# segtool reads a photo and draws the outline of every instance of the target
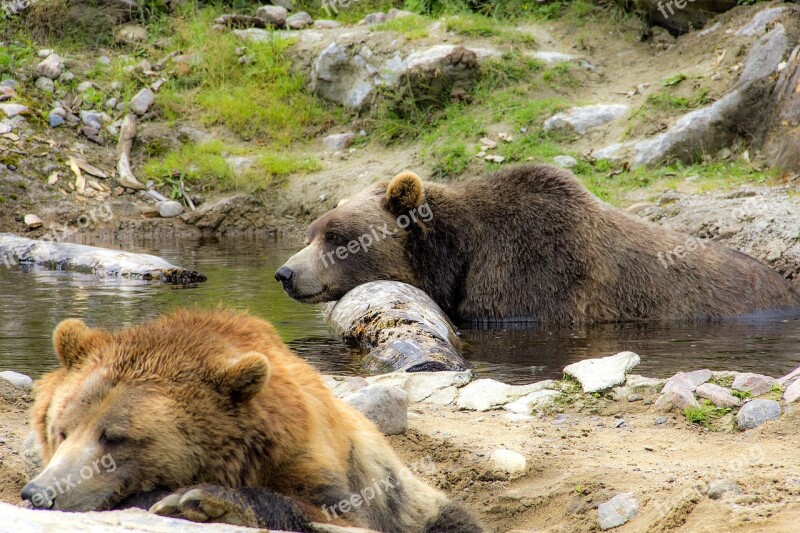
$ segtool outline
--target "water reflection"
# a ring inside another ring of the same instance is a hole
[[[97,327],[118,328],[148,320],[175,307],[196,305],[208,307],[219,303],[248,310],[271,321],[294,350],[324,372],[361,375],[360,354],[347,348],[323,323],[318,306],[298,304],[286,296],[272,274],[301,244],[283,240],[184,240],[177,243],[137,240],[120,243],[95,241],[88,243],[159,255],[176,264],[203,272],[210,280],[193,287],[178,287],[126,280],[98,279],[87,275],[45,270],[40,267],[0,268],[0,370],[11,369],[35,375],[57,366],[49,338],[58,321],[68,317],[78,317]],[[515,383],[560,376],[564,365],[585,358],[603,356],[630,349],[643,356],[637,372],[658,376],[698,367],[763,372],[777,377],[800,365],[800,321],[797,317],[763,316],[743,320],[693,324],[621,324],[569,329],[538,328],[530,324],[484,329],[462,329],[468,359],[475,365],[477,373]]]

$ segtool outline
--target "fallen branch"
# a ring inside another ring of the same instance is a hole
[[[176,266],[161,258],[155,256],[63,242],[53,242],[30,239],[11,234],[0,234],[0,257],[15,258],[17,263],[42,265],[53,269],[73,271],[93,274],[100,277],[127,278],[162,281],[169,283],[189,283],[206,281],[206,277],[198,272]]]
[[[118,182],[124,187],[137,190],[146,190],[146,186],[139,181],[134,175],[131,168],[130,157],[131,148],[136,134],[137,127],[137,123],[135,118],[132,114],[128,114],[123,121],[120,130],[120,135],[116,153],[118,160],[117,168],[118,174]]]

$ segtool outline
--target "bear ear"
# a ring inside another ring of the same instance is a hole
[[[219,376],[218,387],[221,393],[228,396],[236,403],[246,402],[259,393],[269,378],[271,368],[268,358],[262,353],[253,351],[246,354],[234,363],[223,370]]]
[[[414,172],[402,172],[392,179],[387,188],[384,200],[384,207],[394,215],[399,216],[409,211],[422,205],[425,199],[423,187],[421,179]]]
[[[66,319],[59,324],[54,331],[53,338],[54,348],[57,356],[62,366],[68,370],[76,366],[81,363],[88,353],[88,341],[97,334],[82,321],[78,319]]]

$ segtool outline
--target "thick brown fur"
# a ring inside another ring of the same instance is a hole
[[[360,526],[388,532],[437,531],[451,514],[461,521],[469,515],[454,513],[451,501],[409,473],[373,424],[348,405],[334,397],[317,372],[287,348],[268,323],[241,312],[221,309],[209,311],[180,310],[151,323],[113,332],[89,329],[79,320],[65,320],[54,332],[55,348],[64,366],[39,380],[32,421],[47,468],[28,485],[28,500],[55,480],[79,475],[80,469],[105,457],[113,457],[114,471],[95,467],[95,474],[63,492],[51,491],[52,500],[39,507],[83,511],[154,503],[141,496],[158,490],[177,493],[156,506],[161,513],[201,520],[215,516],[221,520],[261,527],[303,529],[308,521]],[[403,481],[394,488],[376,492],[373,500],[347,512],[334,512],[329,508],[387,477]],[[481,531],[473,519],[470,531]]]
[[[691,319],[735,316],[768,309],[800,307],[800,296],[780,275],[749,256],[711,242],[701,241],[656,226],[598,201],[570,172],[546,166],[528,165],[501,171],[485,177],[451,185],[414,181],[405,172],[389,184],[377,183],[316,220],[309,228],[306,248],[285,263],[293,275],[283,283],[289,295],[303,302],[334,301],[359,284],[381,279],[403,281],[425,290],[453,319],[482,321],[523,319],[551,323],[580,323],[653,319]],[[330,253],[387,224],[390,231],[367,249],[345,254],[344,260]],[[400,198],[418,198],[430,216],[403,229],[397,226],[398,217],[409,212],[409,201],[396,201]]]

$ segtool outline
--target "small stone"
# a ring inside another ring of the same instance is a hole
[[[72,72],[64,72],[58,77],[58,81],[63,84],[66,84],[74,80],[75,76]]]
[[[496,479],[515,479],[524,475],[527,469],[527,463],[524,456],[514,451],[501,448],[492,452],[489,458],[489,464],[492,473]]]
[[[770,420],[776,420],[780,418],[781,412],[780,404],[776,401],[772,400],[760,400],[756,399],[745,403],[736,416],[737,425],[743,429],[752,429],[761,425]]]
[[[12,79],[7,79],[0,82],[0,86],[7,87],[14,89],[18,86],[18,82],[16,80]]]
[[[144,88],[137,93],[129,102],[129,109],[140,116],[145,114],[151,107],[155,100],[155,94],[148,88]]]
[[[386,14],[379,12],[375,12],[377,13],[372,13],[365,16],[360,23],[361,24],[371,25],[383,23],[386,21]]]
[[[615,421],[614,426],[616,428],[626,428],[627,426],[627,424],[625,420],[623,419],[619,419]]]
[[[119,101],[117,98],[113,97],[111,98],[110,98],[104,103],[104,107],[110,110],[114,110]]]
[[[558,414],[554,419],[552,423],[554,425],[560,425],[564,424],[569,421],[570,417],[568,415],[564,414]]]
[[[261,19],[267,24],[279,28],[285,27],[287,19],[288,13],[287,9],[285,7],[274,5],[266,5],[258,8],[255,16]]]
[[[787,403],[791,403],[797,400],[800,396],[800,379],[794,381],[788,386],[784,392],[783,398]]]
[[[598,513],[599,523],[602,530],[606,530],[620,526],[628,522],[637,515],[639,508],[638,500],[630,493],[622,493],[615,496],[610,500],[598,506]]]
[[[80,117],[83,124],[90,128],[101,130],[103,121],[101,112],[90,110],[82,110],[80,113]]]
[[[287,18],[285,22],[286,26],[291,29],[298,30],[303,29],[311,25],[313,21],[311,17],[307,12],[302,11],[292,15]]]
[[[661,391],[662,393],[666,393],[675,388],[685,389],[689,391],[693,391],[697,389],[698,386],[706,382],[712,378],[712,372],[708,368],[687,373],[683,372],[679,372],[669,379],[664,385]]]
[[[138,24],[125,24],[116,31],[116,38],[118,42],[129,44],[138,44],[147,40],[147,29]]]
[[[93,88],[94,86],[93,82],[89,81],[84,81],[78,85],[76,89],[78,93],[84,93]]]
[[[63,125],[65,121],[64,118],[52,112],[48,116],[48,120],[50,128],[55,128]]]
[[[742,494],[743,491],[732,481],[725,479],[712,481],[709,485],[707,493],[708,497],[714,500],[718,500],[722,498],[725,493]]]
[[[108,65],[111,63],[111,59],[108,56],[102,55],[97,58],[97,63],[103,65]]]
[[[750,392],[752,396],[756,397],[766,393],[778,382],[775,378],[763,375],[751,373],[738,374],[731,387],[736,390]]]
[[[402,434],[407,428],[407,414],[408,398],[405,392],[397,387],[376,384],[364,388],[344,398],[345,401],[373,422],[384,434],[389,435]]]
[[[6,381],[18,389],[29,391],[33,389],[33,380],[29,376],[13,371],[4,371],[0,373],[0,378]]]
[[[174,201],[168,201],[164,202],[160,202],[157,204],[159,211],[159,215],[163,218],[173,218],[180,215],[183,211],[183,207],[180,202]]]
[[[54,92],[54,84],[53,80],[47,77],[42,76],[37,79],[35,83],[35,87],[43,92],[52,93]]]
[[[740,406],[741,400],[733,395],[729,389],[710,383],[705,383],[696,388],[695,393],[701,398],[709,399],[715,406],[724,408]]]
[[[353,142],[355,138],[355,133],[351,132],[329,135],[323,139],[323,146],[329,151],[336,151],[344,149],[350,146]]]
[[[560,167],[569,169],[574,167],[579,163],[576,159],[570,156],[564,155],[554,156],[553,160],[555,165]]]
[[[30,109],[26,106],[20,104],[10,103],[0,103],[0,110],[9,118],[11,118],[22,115],[30,115]]]
[[[386,15],[386,20],[392,20],[397,18],[401,18],[414,15],[415,14],[409,11],[401,10],[395,8],[391,8]]]
[[[52,54],[54,53],[54,51],[50,49],[42,49],[38,50],[37,55],[40,58],[46,58]]]
[[[314,27],[317,29],[323,29],[325,30],[330,29],[334,29],[338,28],[342,25],[336,21],[323,19],[319,19],[314,22]]]
[[[288,11],[293,11],[295,6],[294,5],[294,0],[272,0],[272,4],[276,6],[279,6],[284,8]]]
[[[54,80],[61,75],[62,63],[60,56],[57,54],[53,53],[49,55],[41,62],[37,66],[37,71],[40,75],[48,78]]]
[[[667,418],[663,416],[656,418],[654,422],[657,425],[662,425],[666,424],[667,420]]]
[[[643,396],[639,394],[629,394],[627,397],[627,401],[632,403],[634,402],[641,401],[643,400]]]
[[[609,105],[593,105],[581,107],[575,107],[563,112],[558,113],[547,119],[544,123],[544,131],[557,130],[574,131],[582,136],[588,129],[600,126],[615,120],[619,119],[627,113],[628,109],[627,105],[617,104]]]
[[[671,390],[659,396],[655,403],[655,408],[659,410],[668,410],[674,407],[676,407],[682,410],[688,407],[698,407],[699,404],[692,392],[684,388],[672,388]]]
[[[625,382],[627,372],[640,363],[640,357],[632,352],[621,352],[615,355],[602,358],[584,360],[564,367],[564,373],[579,380],[584,392],[589,393],[605,390]]]
[[[110,89],[113,91],[116,91],[121,89],[122,87],[122,83],[119,81],[115,81],[110,85]]]

